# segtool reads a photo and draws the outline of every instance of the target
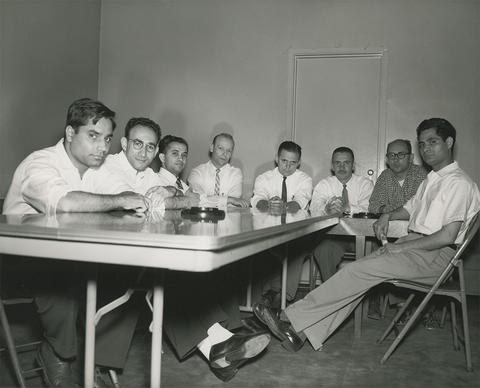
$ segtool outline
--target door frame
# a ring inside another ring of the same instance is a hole
[[[388,50],[384,48],[352,49],[340,48],[328,48],[326,49],[307,50],[305,49],[289,49],[288,94],[288,101],[287,120],[286,129],[290,128],[292,141],[295,141],[296,135],[295,121],[296,103],[297,75],[298,63],[302,60],[316,58],[354,58],[358,57],[365,58],[378,58],[380,61],[380,76],[379,105],[377,121],[378,125],[377,148],[377,162],[376,171],[373,177],[375,179],[385,167],[386,137],[386,107],[387,85],[387,56]]]

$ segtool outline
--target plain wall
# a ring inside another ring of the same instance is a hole
[[[0,0],[0,7],[0,198],[5,196],[15,169],[20,162],[32,151],[55,144],[63,135],[67,108],[73,100],[83,97],[97,98],[98,85],[99,37],[101,0],[66,1],[50,0],[35,1],[9,0]]]
[[[273,166],[273,155],[279,142],[291,136],[288,122],[289,66],[289,50],[303,50],[382,48],[387,50],[388,60],[386,115],[386,142],[398,137],[415,139],[415,128],[423,118],[438,116],[448,118],[458,128],[457,156],[462,167],[478,182],[480,175],[476,154],[480,148],[480,78],[480,2],[469,0],[354,0],[346,1],[260,0],[215,0],[141,1],[103,0],[102,6],[100,53],[99,97],[119,112],[119,123],[122,127],[130,116],[145,115],[159,121],[164,134],[171,133],[185,137],[191,145],[188,170],[207,159],[207,147],[213,134],[225,129],[233,134],[237,143],[233,163],[243,168],[246,185],[252,186],[255,175]]]

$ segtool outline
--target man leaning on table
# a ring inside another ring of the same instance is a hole
[[[220,133],[214,137],[209,149],[210,160],[194,168],[189,175],[188,182],[194,191],[211,197],[215,196],[219,202],[219,207],[226,207],[226,205],[231,205],[241,207],[249,207],[249,201],[241,198],[242,194],[243,178],[242,171],[238,168],[231,165],[230,161],[233,154],[235,144],[232,135],[225,133]]]
[[[50,215],[60,212],[99,212],[117,209],[134,210],[142,213],[148,208],[150,200],[141,195],[128,190],[128,186],[113,177],[101,181],[93,178],[93,170],[102,165],[109,150],[115,126],[115,113],[100,102],[85,98],[73,102],[68,109],[64,136],[56,145],[30,154],[16,169],[4,203],[3,214],[14,214],[44,213]],[[75,387],[71,366],[77,355],[77,336],[76,325],[80,295],[84,292],[77,272],[72,270],[71,266],[52,262],[47,266],[36,266],[34,261],[29,261],[27,270],[35,271],[36,282],[32,285],[35,303],[44,334],[44,340],[37,355],[37,362],[43,367],[47,385],[55,387]]]
[[[432,169],[415,194],[403,207],[382,215],[373,226],[378,239],[388,238],[388,224],[390,220],[409,220],[409,234],[392,243],[388,243],[373,253],[342,268],[328,280],[311,292],[303,299],[287,307],[284,312],[286,317],[291,323],[289,335],[295,333],[298,343],[307,338],[315,349],[320,349],[329,336],[335,331],[361,301],[364,294],[371,288],[387,279],[398,278],[415,280],[433,284],[455,253],[455,245],[462,243],[468,226],[473,217],[480,209],[480,193],[477,186],[459,166],[452,156],[456,137],[456,130],[446,119],[432,118],[421,122],[416,130],[421,157]],[[284,327],[268,307],[257,305],[254,308],[255,314],[282,340],[287,340]]]
[[[354,174],[355,166],[354,153],[350,148],[343,146],[335,149],[332,154],[331,164],[332,176],[323,179],[315,186],[310,207],[311,213],[317,215],[343,213],[351,213],[366,212],[368,207],[369,199],[373,189],[373,184],[368,178]],[[325,281],[334,274],[346,251],[354,251],[354,244],[350,238],[342,236],[323,238],[314,250],[314,255],[320,270],[322,281]]]
[[[294,213],[300,210],[307,210],[312,191],[312,180],[310,176],[299,169],[301,160],[302,150],[299,145],[291,141],[283,141],[279,147],[275,159],[276,167],[258,176],[255,180],[251,205],[258,210],[275,214],[280,214],[285,212]],[[300,248],[305,243],[302,239],[289,245],[289,252],[293,253],[289,255],[286,293],[289,300],[294,299],[298,288],[305,256]],[[269,266],[263,270],[267,272],[262,282],[263,300],[267,300],[274,305],[278,305],[280,298],[280,269]],[[275,257],[283,258],[283,251],[279,254],[276,249],[271,251]],[[300,255],[295,253],[299,251]]]

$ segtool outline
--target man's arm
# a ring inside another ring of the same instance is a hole
[[[376,235],[377,239],[381,240],[385,239],[388,235],[388,229],[389,221],[394,220],[409,220],[410,216],[409,212],[403,207],[401,207],[391,212],[382,214],[378,220],[373,224],[373,228]]]
[[[130,210],[134,210],[138,212],[143,212],[147,210],[149,205],[149,200],[142,195],[132,192],[125,192],[117,194],[96,194],[79,191],[73,191],[69,192],[59,200],[56,209],[57,212],[98,212],[109,211],[119,209]]]
[[[188,185],[197,193],[206,195],[206,192],[203,187],[201,174],[199,170],[199,167],[195,167],[191,172],[188,178]]]
[[[389,243],[379,249],[379,253],[399,253],[407,250],[416,249],[431,250],[438,249],[454,244],[462,223],[461,221],[455,221],[444,226],[438,231],[430,235],[421,237],[417,239],[401,241],[394,243]]]

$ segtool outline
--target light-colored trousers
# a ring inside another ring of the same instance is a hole
[[[286,308],[285,312],[297,332],[303,331],[314,348],[319,349],[327,338],[337,329],[361,301],[365,293],[371,288],[381,283],[385,280],[397,278],[414,280],[433,284],[453,256],[455,252],[451,247],[446,247],[430,251],[422,250],[411,250],[397,254],[381,254],[375,252],[345,266],[327,281],[309,293],[302,299]],[[407,238],[419,238],[408,235]]]

